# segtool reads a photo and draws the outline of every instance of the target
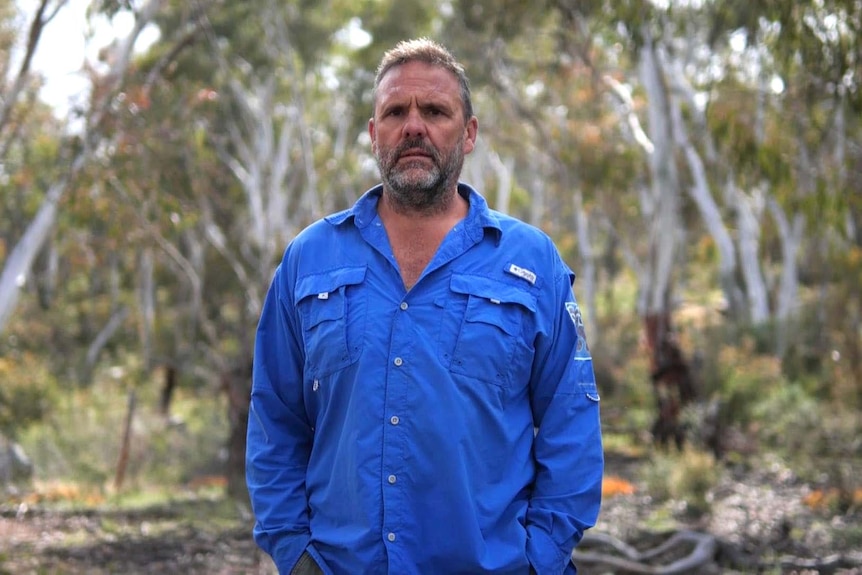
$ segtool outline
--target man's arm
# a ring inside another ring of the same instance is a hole
[[[531,385],[531,394],[534,423],[537,428],[534,450],[537,473],[527,515],[527,556],[538,575],[563,574],[570,565],[572,550],[582,538],[584,531],[595,525],[600,507],[603,458],[599,412],[599,400],[590,353],[585,337],[583,322],[571,289],[574,276],[560,260],[552,291],[548,289],[538,317],[541,333],[536,342],[536,353]]]
[[[306,470],[312,443],[313,431],[308,421],[303,403],[302,380],[303,359],[302,346],[296,335],[297,328],[293,310],[291,289],[285,286],[284,268],[279,268],[268,292],[257,330],[254,354],[253,381],[247,439],[246,478],[255,519],[254,536],[258,545],[272,557],[280,572],[289,573],[309,543],[307,501],[305,487]]]

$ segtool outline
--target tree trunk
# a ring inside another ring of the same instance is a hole
[[[691,140],[683,115],[680,97],[673,96],[669,98],[673,120],[673,129],[676,145],[684,151],[692,180],[692,184],[688,187],[688,193],[697,207],[704,224],[715,242],[719,257],[719,280],[730,310],[737,311],[744,307],[744,295],[736,280],[737,260],[733,240],[723,221],[719,207],[711,192],[704,162]],[[672,65],[668,67],[673,73],[674,84],[679,92],[688,92],[687,82],[679,65]],[[714,148],[706,135],[707,149]],[[690,101],[688,106],[693,107],[695,102]]]
[[[681,226],[679,211],[680,197],[680,186],[675,154],[672,106],[659,56],[660,46],[653,43],[649,30],[645,26],[643,32],[644,44],[640,53],[640,73],[648,99],[649,135],[655,149],[649,158],[651,189],[642,196],[642,204],[649,231],[648,258],[639,284],[643,294],[640,300],[652,370],[651,377],[657,411],[652,430],[654,439],[664,447],[671,439],[680,449],[684,441],[684,433],[680,418],[682,407],[693,398],[693,389],[687,363],[674,337],[671,324],[671,280]]]
[[[677,251],[677,231],[680,227],[679,208],[679,178],[675,160],[671,128],[673,119],[670,114],[668,96],[655,45],[648,29],[644,27],[643,32],[644,44],[640,53],[640,72],[643,84],[648,97],[649,133],[654,149],[649,158],[651,185],[648,196],[642,204],[644,216],[647,220],[649,228],[648,247],[648,262],[644,269],[645,274],[640,281],[642,314],[664,314],[670,305],[671,275]]]
[[[770,197],[767,201],[767,206],[776,224],[781,244],[782,258],[781,274],[776,302],[775,317],[777,321],[778,356],[782,358],[787,346],[788,321],[793,313],[793,306],[797,299],[799,287],[797,255],[803,239],[804,221],[802,214],[796,213],[791,226],[782,208],[774,198]]]
[[[743,277],[745,283],[748,305],[749,321],[755,325],[760,325],[766,322],[769,318],[768,296],[765,282],[761,269],[759,257],[760,227],[760,217],[764,207],[764,198],[762,193],[755,189],[750,197],[737,188],[734,182],[729,181],[730,191],[729,195],[734,201],[737,215],[740,259]]]
[[[654,440],[660,447],[668,447],[671,441],[681,450],[685,441],[685,432],[681,417],[683,408],[695,399],[695,390],[689,366],[676,339],[671,322],[671,314],[667,313],[646,315],[644,323],[647,346],[650,354],[651,380],[656,409],[656,414],[651,431]]]
[[[250,399],[252,375],[252,368],[250,360],[247,364],[223,374],[222,386],[227,396],[228,404],[229,434],[227,444],[228,457],[226,465],[227,487],[228,495],[237,500],[246,501],[248,496],[245,478],[245,461],[247,426],[250,407]]]
[[[26,284],[34,260],[53,231],[56,220],[59,201],[66,191],[70,179],[64,178],[51,185],[45,199],[22,237],[11,251],[0,275],[0,334],[4,330],[18,302],[21,290]]]
[[[156,315],[155,277],[155,266],[153,248],[145,247],[139,255],[139,285],[138,294],[139,316],[138,330],[141,349],[141,363],[147,373],[154,367],[153,335],[155,330]]]
[[[578,242],[577,242],[582,264],[582,269],[576,271],[581,281],[578,293],[583,296],[583,306],[591,318],[598,318],[598,313],[596,307],[596,258],[591,240],[590,225],[590,220],[583,204],[583,197],[580,191],[576,191],[574,195],[575,226]],[[590,335],[593,342],[599,339],[599,325],[598,321],[592,321]]]

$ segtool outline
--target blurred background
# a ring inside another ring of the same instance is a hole
[[[402,39],[425,35],[445,43],[467,67],[480,126],[478,147],[467,160],[462,178],[482,191],[491,206],[539,226],[551,235],[578,276],[574,288],[584,315],[602,396],[608,472],[594,558],[581,557],[598,572],[625,572],[615,557],[646,566],[656,561],[612,542],[651,544],[656,534],[699,532],[713,544],[695,567],[761,571],[812,568],[852,571],[862,565],[862,189],[862,0],[534,0],[421,1],[417,0],[0,0],[0,484],[3,506],[0,532],[23,533],[28,520],[58,509],[103,512],[204,500],[244,546],[250,520],[242,466],[254,332],[265,291],[286,243],[309,222],[350,205],[378,179],[367,133],[373,72],[383,52]],[[44,554],[27,564],[34,570],[52,544],[22,536],[0,551],[0,568],[23,573],[22,548]],[[240,566],[199,572],[258,572],[266,562],[242,567],[253,546],[236,552]],[[105,523],[101,518],[86,531],[104,544]],[[124,515],[139,539],[141,519]],[[206,541],[225,541],[223,529]]]

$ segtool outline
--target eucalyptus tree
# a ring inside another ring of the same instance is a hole
[[[142,30],[148,24],[160,7],[160,0],[151,0],[143,5],[136,13],[134,26],[126,38],[114,48],[108,70],[103,77],[95,81],[90,108],[86,111],[83,132],[80,136],[68,141],[66,151],[59,156],[61,161],[68,166],[44,191],[40,206],[21,237],[17,239],[6,257],[0,278],[0,330],[4,329],[17,304],[20,294],[35,258],[44,245],[55,225],[60,203],[79,174],[93,158],[103,141],[102,123],[109,110],[109,106],[121,83],[130,62],[135,41]],[[32,31],[28,45],[38,41],[47,19],[51,17],[52,12],[40,9],[35,12],[33,24],[28,28]],[[22,68],[22,77],[28,75],[28,69]],[[42,2],[40,6],[44,7],[48,2]],[[6,102],[12,107],[15,102]]]

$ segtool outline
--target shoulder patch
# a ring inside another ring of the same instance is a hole
[[[589,354],[589,350],[586,338],[585,328],[581,313],[576,302],[565,302],[565,307],[576,329],[578,335],[578,339],[576,353],[576,357],[581,357]]]

